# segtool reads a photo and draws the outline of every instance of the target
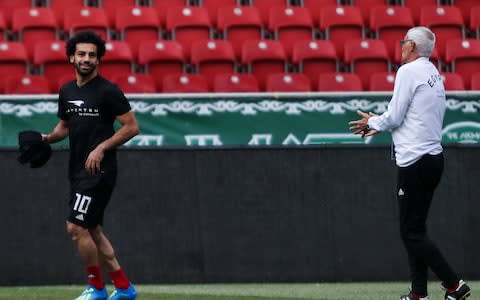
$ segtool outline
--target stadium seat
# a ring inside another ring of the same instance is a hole
[[[266,25],[268,24],[269,14],[270,9],[273,7],[281,7],[286,8],[287,6],[287,0],[249,0],[251,1],[249,2],[253,4],[253,6],[257,8],[260,14],[263,23]]]
[[[215,76],[214,81],[213,88],[213,92],[224,92],[228,93],[233,92],[258,92],[260,91],[259,87],[258,82],[254,76],[250,74],[245,74],[240,73],[236,74],[219,74]]]
[[[414,26],[413,18],[409,8],[397,6],[375,6],[370,11],[370,30],[375,33],[375,38],[380,39],[385,42],[390,58],[393,59],[395,54],[395,49],[399,47],[398,41],[402,40],[408,30],[409,29]]]
[[[59,79],[67,74],[74,74],[74,67],[70,64],[65,52],[65,42],[61,41],[40,41],[35,45],[34,52],[34,57],[33,61],[35,66],[40,69],[40,74],[48,78],[50,85],[50,91],[57,91]]]
[[[4,78],[7,76],[14,76],[18,75],[21,76],[27,73],[28,62],[28,58],[26,50],[23,44],[19,42],[11,42],[5,41],[0,43],[0,78]]]
[[[479,6],[475,6],[471,8],[470,23],[470,30],[475,34],[475,38],[480,39],[480,4]]]
[[[273,7],[270,9],[268,26],[270,31],[274,33],[274,39],[279,40],[282,44],[286,52],[288,57],[291,57],[294,43],[299,40],[309,40],[314,38],[313,29],[314,24],[309,10],[302,7],[291,6],[289,7]]]
[[[350,71],[358,75],[362,80],[363,88],[368,89],[369,79],[371,74],[381,72],[389,72],[389,57],[384,42],[380,40],[368,39],[358,39],[356,40],[350,40],[345,43],[345,54],[344,63],[350,66]]]
[[[136,0],[99,0],[99,7],[103,8],[106,12],[110,27],[115,27],[116,23],[117,14],[119,9],[123,9],[127,7],[132,7],[136,6]]]
[[[5,20],[5,22],[8,28],[11,28],[12,22],[13,13],[16,9],[25,8],[31,8],[32,6],[32,0],[1,0],[0,3],[0,12],[2,12]]]
[[[124,93],[156,93],[156,87],[155,83],[153,79],[150,75],[146,74],[130,73],[132,74],[122,74],[116,75],[112,78],[112,82],[116,84]]]
[[[202,5],[207,11],[210,17],[211,21],[211,23],[215,25],[217,22],[218,10],[223,7],[224,8],[231,8],[236,6],[237,4],[237,0],[202,0]]]
[[[195,68],[197,72],[203,75],[207,80],[210,86],[212,88],[215,75],[224,73],[227,74],[231,74],[235,72],[236,62],[234,51],[230,43],[225,40],[201,40],[193,42],[191,54],[191,63]]]
[[[184,65],[186,62],[186,57],[184,53],[183,48],[178,42],[169,40],[148,40],[141,43],[139,49],[138,62],[140,66],[144,67],[146,72],[151,75],[154,79],[158,90],[161,90],[163,79],[167,74],[181,74],[184,70]]]
[[[171,74],[164,77],[163,82],[163,93],[204,93],[209,92],[208,85],[207,81],[203,75],[197,74]]]
[[[271,40],[248,40],[244,42],[242,50],[242,64],[247,65],[248,72],[253,74],[258,79],[260,90],[265,90],[266,84],[266,79],[269,74],[278,73],[282,73],[286,71],[287,57],[282,45],[279,41]]]
[[[6,94],[50,94],[50,89],[48,80],[44,76],[34,75],[24,75],[22,76],[13,76],[6,78],[5,91]]]
[[[43,41],[48,40],[52,41],[57,39],[57,22],[54,13],[50,8],[40,7],[34,7],[32,8],[21,8],[14,11],[12,18],[12,28],[18,37],[18,40],[22,42],[25,46],[29,59],[33,59],[34,45],[39,41]]]
[[[381,72],[379,73],[375,73],[370,76],[369,82],[369,86],[368,90],[371,91],[385,91],[392,92],[394,87],[395,75],[397,74],[390,72]]]
[[[78,11],[82,8],[87,6],[85,2],[87,1],[83,0],[49,0],[48,2],[49,6],[55,14],[57,22],[59,28],[64,28],[64,19],[66,11],[72,9],[76,9],[78,14]]]
[[[476,39],[456,39],[450,40],[447,44],[445,57],[446,63],[450,64],[452,72],[459,74],[463,79],[466,89],[470,89],[470,85],[471,79],[472,74],[478,72],[480,69],[480,40]]]
[[[475,72],[477,73],[473,73],[471,77],[470,89],[473,90],[480,90],[480,72]]]
[[[121,33],[121,39],[128,43],[135,58],[138,53],[138,48],[140,43],[145,40],[154,40],[159,38],[159,32],[160,22],[154,8],[136,6],[138,7],[121,7],[117,9],[116,18],[116,30]]]
[[[303,40],[301,41],[297,41],[294,45],[292,59],[293,64],[297,65],[300,72],[306,75],[311,81],[312,86],[317,86],[319,73],[331,73],[337,71],[338,58],[333,43],[327,40]]]
[[[463,78],[458,74],[456,73],[445,72],[440,74],[443,80],[444,84],[445,90],[465,90],[465,86]]]
[[[113,40],[106,43],[106,49],[105,56],[101,60],[99,67],[99,73],[104,77],[111,80],[115,76],[119,74],[130,74],[132,71],[132,64],[134,60],[132,52],[129,46],[126,42],[122,41],[113,41]]]
[[[480,5],[480,2],[477,0],[455,0],[454,2],[454,6],[459,8],[461,10],[463,18],[465,22],[465,25],[470,25],[471,21],[470,16],[471,18],[471,11],[473,7]]]
[[[109,30],[109,24],[106,13],[103,8],[89,7],[75,7],[71,8],[67,8],[64,15],[63,22],[63,30],[71,36],[76,32],[86,30],[91,30],[95,32],[101,36],[104,40],[108,39],[109,35],[108,28]]]
[[[162,27],[165,27],[166,25],[167,12],[170,8],[175,7],[184,7],[188,5],[188,0],[150,0],[151,6],[156,11],[160,21]]]
[[[368,26],[369,25],[369,21],[370,13],[371,8],[378,6],[383,6],[388,4],[388,0],[352,0],[352,4],[360,10],[365,24]]]
[[[344,57],[344,45],[347,40],[364,38],[364,24],[360,10],[356,7],[352,6],[337,6],[335,7],[326,7],[320,11],[320,30],[323,31],[327,40],[331,40],[335,46],[338,57]]]
[[[5,19],[2,12],[0,10],[0,42],[5,40],[6,38],[5,34],[6,34],[7,29],[7,25],[6,24]]]
[[[245,6],[238,6],[234,7],[220,7],[218,11],[217,26],[218,30],[222,32],[224,39],[230,41],[234,49],[237,59],[241,58],[242,45],[245,40],[258,40],[262,38],[262,30],[263,26],[261,18],[257,8]]]
[[[319,75],[319,80],[317,86],[317,90],[320,92],[331,92],[336,91],[336,92],[340,91],[344,92],[353,91],[363,91],[362,83],[358,75],[351,73],[325,73]]]
[[[303,0],[303,6],[309,10],[313,20],[315,26],[319,25],[320,16],[320,12],[324,7],[331,6],[337,6],[338,3],[337,0]]]
[[[275,74],[270,74],[267,78],[266,88],[266,92],[309,92],[312,90],[311,83],[309,78],[303,74],[295,73],[277,73]]]
[[[168,10],[166,22],[167,29],[172,33],[172,38],[182,44],[182,45],[188,57],[190,54],[190,48],[193,41],[210,39],[210,33],[211,23],[210,18],[206,9],[201,7],[173,7]]]
[[[402,0],[403,2],[403,6],[409,8],[412,14],[414,21],[415,25],[420,23],[420,16],[421,8],[424,6],[435,6],[439,3],[438,0]]]
[[[428,27],[436,34],[436,47],[441,58],[443,58],[445,54],[445,47],[448,40],[455,39],[460,39],[464,37],[464,24],[461,12],[459,8],[452,6],[423,6],[421,9],[420,20],[420,24]]]

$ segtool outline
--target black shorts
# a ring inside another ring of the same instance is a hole
[[[100,174],[84,176],[71,181],[71,190],[69,214],[67,220],[70,222],[85,228],[93,228],[99,225],[103,225],[104,212],[112,194],[116,179],[116,174],[98,173]]]

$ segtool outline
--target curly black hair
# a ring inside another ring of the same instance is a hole
[[[97,54],[98,60],[104,56],[106,50],[105,45],[105,41],[98,35],[92,31],[82,31],[77,33],[67,41],[66,46],[66,55],[69,57],[75,54],[76,44],[81,43],[88,43],[95,44],[97,48]]]

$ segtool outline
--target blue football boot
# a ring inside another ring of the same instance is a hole
[[[108,299],[109,300],[135,300],[137,296],[137,293],[134,286],[131,283],[127,289],[123,289],[115,288],[115,289]]]
[[[107,291],[105,288],[101,289],[97,289],[94,287],[90,285],[88,285],[86,289],[81,293],[82,294],[73,300],[107,300],[108,294],[107,295]]]

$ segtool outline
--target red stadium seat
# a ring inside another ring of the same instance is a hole
[[[167,20],[166,24],[167,28],[172,34],[173,39],[181,43],[187,55],[190,55],[191,44],[197,40],[206,40],[210,38],[210,31],[211,23],[210,18],[206,9],[201,7],[195,7],[174,7],[169,9],[167,13]]]
[[[48,2],[50,7],[53,11],[56,17],[57,23],[59,28],[63,28],[64,24],[64,17],[67,10],[72,9],[76,9],[78,12],[82,7],[86,7],[85,0],[49,0]]]
[[[117,14],[119,9],[123,9],[126,7],[132,7],[136,6],[136,0],[99,0],[100,2],[100,7],[102,7],[105,11],[106,12],[110,27],[115,27],[116,17],[117,19]]]
[[[439,52],[440,57],[443,58],[445,54],[445,47],[448,40],[455,39],[461,39],[464,35],[464,24],[461,12],[459,8],[451,6],[423,6],[421,9],[420,24],[428,27],[436,34],[436,47]]]
[[[209,92],[208,85],[207,81],[203,75],[197,74],[171,74],[164,77],[163,84],[163,93],[204,93]]]
[[[217,27],[223,34],[223,38],[231,42],[238,60],[241,57],[242,45],[245,40],[258,40],[262,38],[262,28],[263,26],[261,18],[257,8],[245,6],[238,6],[234,7],[220,7],[218,11]]]
[[[115,76],[121,74],[130,74],[132,70],[132,64],[134,60],[132,52],[129,46],[126,42],[122,41],[108,41],[105,46],[106,46],[106,50],[105,55],[101,60],[99,67],[99,71],[102,76],[108,79],[111,79]]]
[[[317,88],[319,92],[325,92],[340,91],[344,92],[351,91],[363,91],[362,83],[358,75],[351,73],[325,73],[319,75],[319,79],[318,83]]]
[[[202,6],[205,7],[211,19],[211,24],[216,24],[217,20],[218,12],[220,8],[231,8],[236,6],[237,4],[237,0],[202,0]]]
[[[471,8],[470,23],[470,30],[474,33],[476,38],[479,39],[480,37],[480,6],[476,6]]]
[[[338,3],[337,0],[303,0],[303,6],[309,10],[313,19],[315,25],[319,25],[320,16],[320,12],[324,7],[331,6],[337,6]]]
[[[366,25],[370,24],[369,23],[370,12],[371,8],[378,6],[383,6],[388,4],[388,0],[353,0],[353,5],[358,8],[360,9],[363,18]]]
[[[116,75],[112,78],[112,82],[116,84],[124,93],[156,93],[156,88],[155,83],[153,79],[150,75],[146,74],[130,73],[132,74],[122,74]]]
[[[5,42],[0,42],[0,78],[4,78],[7,76],[23,75],[27,73],[28,62],[28,58],[26,50],[23,44],[18,42]]]
[[[271,7],[269,15],[269,30],[273,32],[275,40],[280,40],[288,56],[291,57],[294,43],[300,40],[309,40],[313,38],[313,21],[309,10],[305,8],[301,7],[289,6],[291,7]]]
[[[465,86],[463,78],[458,74],[456,73],[444,72],[446,73],[441,73],[445,89],[446,90],[465,90]]]
[[[370,30],[375,33],[375,38],[380,39],[385,42],[390,58],[393,59],[395,54],[395,49],[398,48],[398,41],[402,40],[408,30],[409,29],[414,26],[413,18],[409,8],[396,6],[375,6],[370,11]]]
[[[364,37],[364,24],[360,10],[356,7],[352,6],[338,6],[334,7],[326,7],[320,11],[320,28],[325,34],[325,38],[332,41],[336,48],[337,56],[343,57],[345,42],[352,39],[358,39]]]
[[[7,26],[9,28],[11,28],[13,13],[16,9],[23,8],[31,8],[32,6],[32,0],[1,0],[0,3],[0,12],[2,12]]]
[[[156,11],[162,26],[163,28],[166,24],[167,12],[170,8],[175,7],[183,7],[187,6],[188,2],[188,0],[150,0],[151,5]]]
[[[338,59],[336,53],[333,43],[327,40],[302,40],[304,41],[299,41],[294,44],[293,51],[292,62],[299,67],[299,71],[307,76],[311,81],[312,86],[316,86],[319,74],[336,72],[337,70]]]
[[[145,40],[154,40],[159,38],[159,32],[160,22],[156,12],[153,8],[145,7],[121,7],[117,9],[116,18],[116,28],[121,34],[121,39],[128,43],[135,58],[138,53],[138,48],[140,43]]]
[[[283,73],[286,69],[287,57],[282,45],[279,41],[271,40],[249,40],[244,42],[242,50],[242,63],[248,67],[248,71],[254,75],[257,79],[261,90],[265,90],[266,84],[266,79],[269,74],[278,73]]]
[[[24,75],[22,76],[14,76],[6,78],[5,93],[8,94],[49,94],[50,92],[49,83],[47,79],[43,76],[35,75]]]
[[[64,15],[63,22],[63,29],[71,36],[76,32],[86,30],[91,30],[95,32],[101,36],[105,41],[109,36],[108,29],[109,25],[106,13],[103,8],[89,7],[85,7],[81,8],[77,7],[67,8]]]
[[[18,35],[19,41],[23,42],[25,46],[30,59],[32,59],[35,44],[39,41],[43,41],[48,40],[52,41],[57,39],[57,22],[54,13],[50,8],[40,7],[34,7],[32,8],[21,8],[14,11],[12,19],[12,30]]]
[[[262,21],[265,25],[268,23],[269,13],[271,8],[274,7],[283,7],[283,8],[287,7],[287,0],[251,0],[249,1],[254,4],[252,5],[257,8],[260,14]]]
[[[65,52],[65,42],[61,41],[40,41],[35,45],[34,52],[34,57],[33,61],[36,66],[40,68],[40,73],[48,79],[50,83],[50,91],[57,91],[59,79],[67,74],[74,74],[74,67],[70,64]]]
[[[258,92],[260,91],[259,87],[258,82],[254,76],[250,74],[242,74],[220,74],[216,75],[214,79],[213,92],[228,92],[226,93],[235,92]]]
[[[470,89],[473,90],[480,90],[480,72],[477,72],[472,74],[471,79]]]
[[[395,78],[396,73],[386,72],[382,72],[380,73],[375,73],[370,76],[369,90],[372,91],[389,91],[389,92],[393,91]]]
[[[4,40],[5,40],[5,35],[7,30],[7,26],[5,20],[5,19],[2,12],[0,10],[0,42]]]
[[[306,76],[302,74],[296,73],[275,73],[277,74],[272,74],[267,77],[266,92],[308,92],[312,91],[310,79]]]
[[[455,0],[454,3],[455,7],[457,7],[461,10],[465,23],[467,26],[471,24],[471,18],[470,20],[471,15],[471,11],[473,7],[480,5],[480,2],[477,0]]]
[[[345,43],[345,57],[344,62],[350,66],[350,71],[360,76],[364,89],[368,88],[369,80],[371,74],[381,72],[389,72],[389,57],[384,42],[380,40],[368,39],[359,39],[355,40],[350,40]]]
[[[184,53],[183,48],[178,42],[169,40],[147,40],[140,44],[138,60],[139,65],[145,67],[147,73],[151,75],[154,79],[158,90],[161,90],[163,79],[167,74],[181,74],[184,70],[184,65],[186,61],[186,57]]]
[[[404,6],[409,8],[412,14],[414,21],[415,25],[420,23],[420,16],[421,8],[424,6],[436,6],[438,3],[439,5],[438,0],[402,0]]]
[[[234,51],[230,43],[224,40],[199,40],[201,41],[196,41],[192,44],[191,59],[191,63],[199,73],[205,76],[210,86],[213,86],[214,77],[218,74],[231,74],[235,72],[236,61]]]
[[[470,89],[471,76],[480,70],[480,40],[476,39],[455,39],[449,41],[446,48],[446,63],[451,64],[451,68],[452,72],[456,72],[458,74],[462,77],[466,87],[466,89]]]

